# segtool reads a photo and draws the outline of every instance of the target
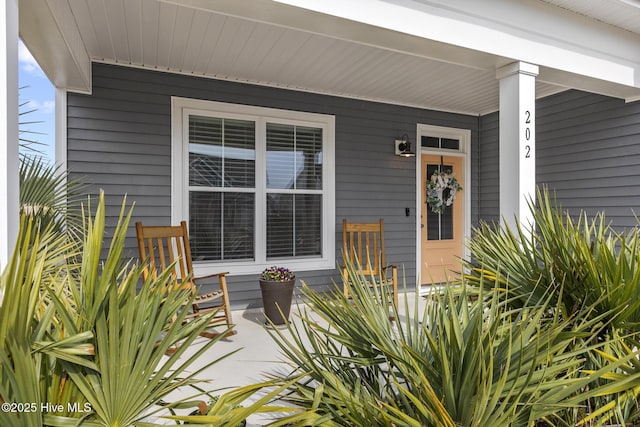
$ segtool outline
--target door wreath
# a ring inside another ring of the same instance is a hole
[[[436,171],[430,178],[427,183],[427,203],[433,213],[443,213],[446,207],[452,205],[455,200],[457,192],[463,189],[462,188],[451,170],[445,171]]]

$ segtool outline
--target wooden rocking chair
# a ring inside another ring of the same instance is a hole
[[[398,294],[397,265],[385,265],[384,232],[384,220],[382,219],[375,223],[349,223],[343,218],[343,258],[356,268],[356,273],[361,274],[369,280],[375,279],[377,284],[390,295],[392,303],[398,306]],[[343,266],[344,284],[344,295],[348,296],[347,268]]]
[[[209,325],[214,326],[224,323],[229,330],[225,335],[232,335],[236,333],[232,328],[231,312],[226,281],[227,272],[197,277],[193,277],[193,270],[191,253],[186,222],[182,221],[179,226],[143,226],[141,222],[136,223],[137,240],[140,258],[141,262],[149,262],[142,274],[145,280],[150,274],[154,279],[162,271],[175,262],[175,269],[172,275],[175,279],[177,286],[182,286],[191,290],[195,296],[191,313],[187,314],[187,319],[204,315],[215,310],[219,310]],[[218,278],[219,289],[212,292],[198,294],[197,282],[207,278]],[[200,335],[210,338],[218,337],[219,333],[206,332]],[[191,279],[185,282],[181,280],[186,277]]]

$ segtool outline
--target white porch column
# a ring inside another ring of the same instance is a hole
[[[528,228],[532,221],[527,202],[529,198],[535,201],[535,79],[538,74],[538,66],[523,62],[514,62],[498,69],[496,75],[499,80],[500,99],[499,104],[499,139],[500,205],[501,223],[513,228],[516,217],[522,225]]]
[[[18,158],[18,17],[18,0],[5,0],[0,7],[0,270],[5,267],[13,249],[17,235],[19,220],[18,211],[19,207]]]

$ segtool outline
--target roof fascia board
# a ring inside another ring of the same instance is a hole
[[[77,92],[86,93],[91,93],[91,61],[86,50],[67,0],[20,0],[19,25],[21,39],[33,55],[44,72],[55,87]]]
[[[346,2],[342,0],[257,0],[238,2],[234,0],[221,0],[214,3],[207,0],[164,0],[169,2],[270,23],[435,59],[488,70],[497,68],[515,60],[528,62],[551,69],[640,89],[640,35],[635,34],[537,1],[521,0],[485,0],[478,2],[463,0],[355,0]]]

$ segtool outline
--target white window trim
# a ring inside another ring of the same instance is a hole
[[[255,209],[255,227],[254,236],[256,259],[249,261],[194,262],[195,275],[201,275],[227,271],[232,275],[255,274],[272,265],[280,265],[295,271],[335,269],[335,116],[329,115],[294,111],[177,97],[172,97],[172,129],[171,133],[172,161],[171,222],[176,224],[189,218],[188,162],[188,131],[184,123],[185,113],[201,111],[208,115],[214,114],[226,117],[235,117],[257,121],[257,139],[264,140],[264,127],[260,124],[272,119],[278,122],[319,127],[323,129],[323,207],[322,234],[323,240],[322,257],[272,259],[266,260],[266,212]],[[263,206],[266,192],[264,156],[263,149],[256,151],[256,207]]]

